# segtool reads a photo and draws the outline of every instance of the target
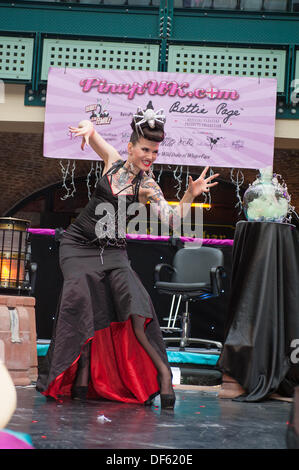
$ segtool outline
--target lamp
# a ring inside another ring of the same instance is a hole
[[[28,229],[30,222],[26,220],[12,218],[10,217],[0,217],[0,289],[3,293],[4,288],[7,293],[18,291],[19,295],[22,290],[31,290],[29,270],[33,267],[30,264],[30,251],[29,234]]]

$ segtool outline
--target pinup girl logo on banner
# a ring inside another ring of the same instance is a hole
[[[112,118],[109,114],[108,107],[110,103],[110,99],[104,100],[98,99],[96,104],[88,104],[85,108],[85,112],[89,114],[90,114],[89,118],[91,122],[92,122],[96,125],[108,125],[112,122]]]

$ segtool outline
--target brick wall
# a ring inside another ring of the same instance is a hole
[[[0,133],[0,165],[1,185],[0,214],[3,216],[8,210],[28,196],[50,185],[61,182],[62,178],[59,160],[47,158],[43,157],[43,136],[38,134],[8,133]],[[76,176],[85,175],[89,170],[89,162],[77,162],[77,167]]]
[[[49,186],[62,181],[61,169],[59,164],[59,160],[43,158],[43,136],[39,134],[0,133],[0,168],[1,182],[0,215],[3,216],[14,206],[25,198],[42,189]],[[299,212],[299,150],[275,150],[274,171],[282,175],[287,184],[290,193],[292,197],[292,203]],[[76,177],[82,176],[86,176],[90,169],[90,162],[76,161]],[[254,180],[257,174],[257,170],[243,170],[245,178],[244,188]],[[230,181],[230,168],[216,169],[224,180]],[[192,168],[192,173],[199,173],[203,168]]]

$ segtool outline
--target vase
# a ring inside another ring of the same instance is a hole
[[[277,177],[272,175],[272,172],[266,171],[261,171],[259,176],[248,188],[245,192],[243,198],[243,207],[244,213],[248,221],[284,222],[286,220],[289,210],[289,204],[290,198],[285,187],[279,183]]]

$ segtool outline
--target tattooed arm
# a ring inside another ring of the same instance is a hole
[[[171,207],[165,199],[162,191],[159,185],[155,182],[153,178],[145,177],[141,184],[139,192],[139,201],[145,203],[149,201],[151,205],[151,209],[156,216],[160,219],[162,223],[168,225],[174,230],[179,229],[181,222],[181,215],[179,211],[175,208]]]
[[[209,167],[206,167],[198,178],[194,182],[191,176],[189,176],[188,187],[183,197],[175,208],[172,208],[167,202],[159,185],[150,177],[145,177],[141,185],[140,194],[141,198],[141,202],[151,201],[153,212],[158,215],[162,223],[169,224],[172,229],[175,230],[179,228],[181,223],[182,218],[186,216],[195,198],[204,192],[208,192],[210,188],[218,184],[218,182],[211,183],[211,181],[220,175],[218,173],[206,178],[205,177]]]

